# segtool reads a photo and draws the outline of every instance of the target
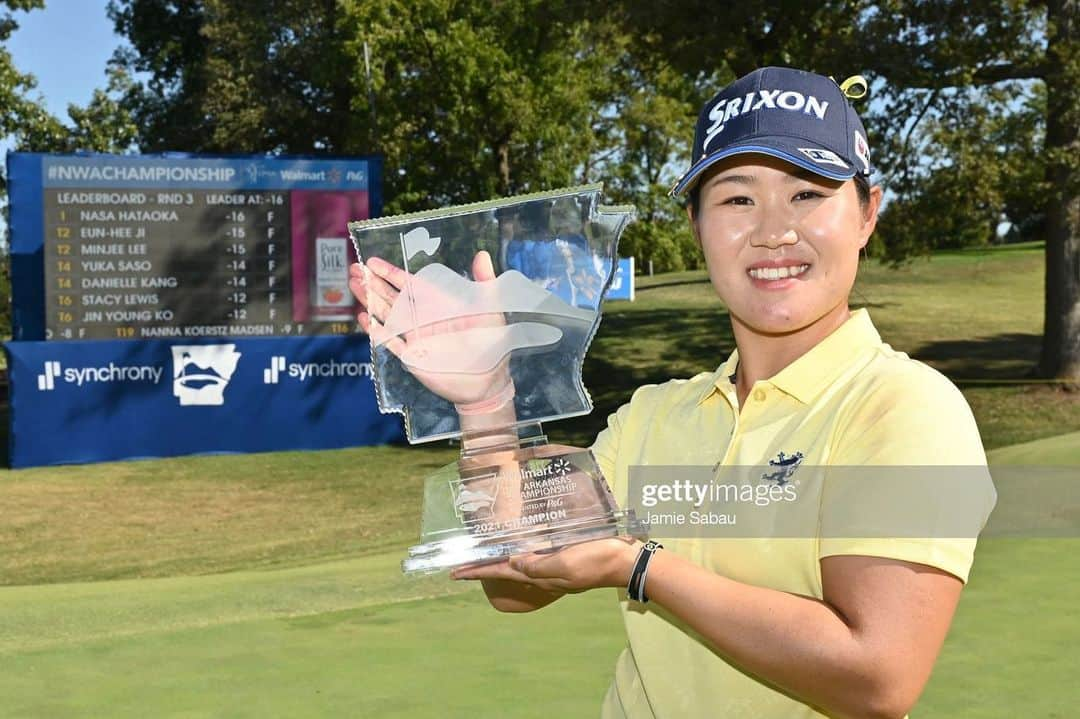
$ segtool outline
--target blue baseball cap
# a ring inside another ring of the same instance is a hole
[[[691,167],[670,190],[670,196],[679,196],[693,187],[706,169],[725,158],[738,154],[759,153],[778,158],[826,178],[845,181],[859,174],[868,178],[873,171],[865,129],[843,89],[831,78],[791,68],[766,67],[757,69],[728,85],[703,107],[696,128]]]

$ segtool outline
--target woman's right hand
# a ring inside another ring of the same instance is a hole
[[[382,344],[399,358],[414,344],[439,335],[486,327],[500,327],[506,325],[502,312],[466,314],[419,327],[401,335],[390,336],[384,325],[394,304],[404,295],[415,290],[417,277],[379,258],[372,258],[367,263],[367,271],[358,263],[350,267],[349,287],[361,306],[358,318],[361,327],[378,344]],[[456,405],[460,413],[483,413],[489,409],[488,405],[504,396],[511,397],[513,391],[510,385],[509,356],[503,358],[490,372],[474,373],[429,371],[406,367],[429,390]],[[473,259],[472,274],[476,282],[494,281],[495,275],[490,255],[485,251],[479,251]],[[452,304],[456,298],[447,297],[445,303]]]

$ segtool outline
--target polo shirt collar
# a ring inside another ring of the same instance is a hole
[[[734,385],[734,378],[738,363],[738,351],[736,348],[731,354],[724,364],[719,367],[713,374],[712,381],[698,399],[698,404],[702,403],[711,396],[714,392],[718,392],[722,395],[729,391],[733,391]]]
[[[769,380],[772,384],[804,404],[809,404],[858,358],[867,348],[880,346],[881,339],[865,308],[860,308],[851,313],[850,317],[837,329],[809,351],[786,367]]]
[[[838,328],[809,351],[767,381],[804,404],[809,404],[845,370],[865,349],[880,346],[881,338],[864,307],[852,312],[850,317]],[[699,399],[700,404],[717,390],[723,394],[732,388],[731,378],[735,373],[738,363],[738,353],[737,348],[714,374],[713,381]]]

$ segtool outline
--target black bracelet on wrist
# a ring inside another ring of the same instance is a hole
[[[664,546],[650,539],[640,550],[630,577],[627,588],[629,598],[644,604],[649,601],[644,591],[647,572],[653,554]]]

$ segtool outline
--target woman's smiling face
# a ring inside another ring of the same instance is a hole
[[[837,312],[846,316],[848,297],[854,283],[860,253],[874,229],[881,190],[873,187],[868,207],[861,206],[854,182],[829,180],[767,155],[736,155],[721,162],[701,179],[697,214],[691,218],[708,267],[711,282],[735,321],[755,333],[772,335],[793,333]]]

